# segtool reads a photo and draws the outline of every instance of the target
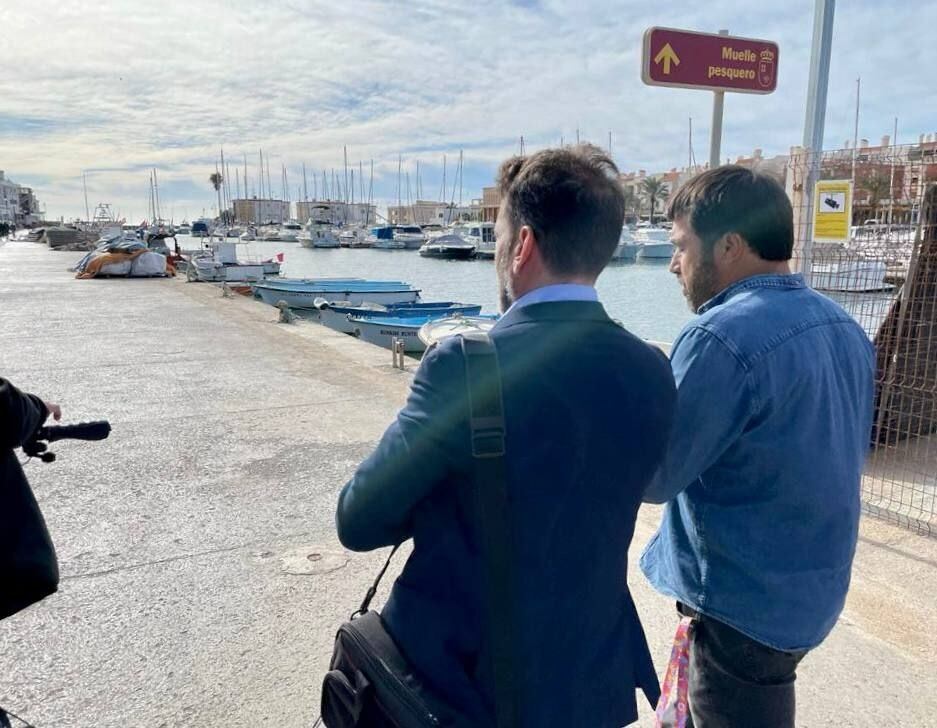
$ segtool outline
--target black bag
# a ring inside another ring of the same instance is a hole
[[[497,728],[515,728],[519,724],[516,694],[516,666],[512,636],[514,589],[504,465],[505,435],[500,372],[495,349],[486,333],[476,332],[461,335],[468,384],[472,452],[475,464],[474,487],[487,576],[486,604],[491,646]],[[330,666],[322,685],[321,716],[327,728],[474,728],[478,725],[433,693],[415,673],[387,631],[379,614],[369,610],[370,603],[396,549],[395,545],[357,612],[339,629]]]

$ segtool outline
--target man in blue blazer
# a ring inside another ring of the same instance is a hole
[[[502,201],[496,226],[496,267],[504,314],[490,334],[501,366],[506,427],[506,471],[515,575],[515,653],[520,656],[519,702],[522,726],[616,728],[637,720],[635,687],[656,702],[658,683],[638,616],[627,586],[627,555],[641,498],[663,455],[675,407],[675,387],[666,358],[608,318],[593,285],[615,250],[623,224],[624,200],[614,163],[597,148],[584,145],[510,159],[501,166],[498,183]],[[429,350],[416,374],[407,403],[340,495],[337,514],[338,535],[346,547],[363,552],[413,539],[413,550],[382,612],[388,630],[425,683],[480,725],[493,725],[493,697],[482,555],[472,493],[473,475],[464,359],[457,336]]]

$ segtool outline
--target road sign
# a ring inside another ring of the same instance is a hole
[[[816,182],[814,206],[813,235],[814,240],[824,242],[845,242],[849,240],[850,225],[852,206],[852,180],[821,180]]]
[[[776,89],[779,50],[776,42],[658,27],[652,27],[645,32],[642,71],[642,79],[646,84],[711,90],[763,94],[771,93]]]

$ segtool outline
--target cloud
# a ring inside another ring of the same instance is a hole
[[[465,150],[464,197],[478,197],[502,158],[517,151],[522,134],[529,150],[581,137],[605,145],[611,131],[613,154],[623,169],[661,170],[686,164],[688,118],[693,117],[695,157],[707,159],[711,95],[705,92],[645,87],[639,77],[642,33],[651,24],[718,31],[776,39],[781,45],[779,88],[772,96],[727,95],[722,156],[733,157],[760,147],[768,154],[782,153],[801,141],[814,5],[808,0],[759,6],[728,0],[668,3],[659,9],[642,2],[420,2],[251,2],[239,0],[199,2],[4,0],[0,21],[11,63],[0,79],[0,165],[14,180],[42,180],[37,190],[51,216],[84,214],[81,171],[88,170],[89,197],[140,218],[147,205],[147,169],[158,168],[164,205],[193,217],[211,209],[215,195],[207,180],[222,145],[235,173],[247,157],[249,178],[256,180],[259,148],[269,155],[273,188],[280,191],[281,165],[286,165],[294,199],[304,161],[308,171],[343,170],[343,146],[353,165],[374,159],[376,197],[396,200],[398,154],[415,187],[418,159],[424,191],[439,190],[443,155],[447,153],[450,186],[459,148]],[[877,3],[856,1],[837,9],[827,117],[827,147],[852,137],[856,76],[863,76],[860,135],[877,141],[899,116],[899,139],[908,142],[937,125],[932,118],[934,92],[919,79],[937,60],[937,51],[915,30],[937,22],[935,2],[892,7],[884,14]]]

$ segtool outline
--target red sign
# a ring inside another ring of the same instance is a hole
[[[645,32],[642,72],[642,79],[646,84],[655,85],[762,94],[772,93],[776,88],[779,50],[777,44],[769,41],[656,27],[652,27]]]

